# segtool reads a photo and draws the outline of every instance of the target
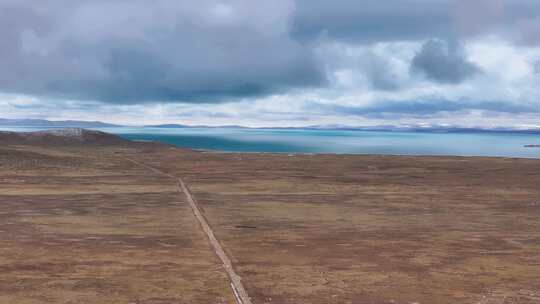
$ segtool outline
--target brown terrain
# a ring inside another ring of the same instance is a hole
[[[106,134],[81,132],[36,136],[52,136],[45,142],[30,135],[0,134],[0,303],[235,303],[230,274],[204,226],[205,221],[253,303],[476,303],[482,304],[517,303],[540,303],[540,160],[528,159],[493,158],[205,153],[148,143],[130,143]]]

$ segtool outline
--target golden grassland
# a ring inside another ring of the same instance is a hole
[[[140,143],[131,147],[67,147],[3,146],[0,151],[0,303],[234,303],[227,277],[174,180],[157,174],[123,159],[128,157],[184,179],[197,199],[207,219],[232,261],[254,303],[540,303],[540,160],[489,158],[206,153]]]
[[[209,221],[237,266],[255,303],[540,303],[540,164],[539,160],[491,158],[322,155],[230,154],[192,152],[169,149],[156,158],[155,152],[139,153],[137,158],[175,175],[183,176],[204,209]]]
[[[173,181],[154,175],[114,155],[107,148],[71,150],[28,147],[4,148],[0,149],[0,303],[97,303],[233,303],[227,278],[184,198],[177,190]]]

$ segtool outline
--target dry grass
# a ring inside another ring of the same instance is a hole
[[[0,303],[20,304],[37,303],[234,303],[226,276],[218,260],[214,255],[182,195],[177,192],[173,181],[152,174],[112,154],[112,148],[70,150],[57,148],[31,147],[2,147],[0,151]]]
[[[310,155],[207,154],[185,151],[160,151],[159,162],[155,153],[139,154],[138,158],[186,179],[229,254],[233,257],[255,303],[540,303],[540,161],[521,159],[426,157],[397,157]]]
[[[121,156],[127,156],[185,179],[234,264],[255,303],[478,303],[483,304],[540,303],[540,160],[489,158],[405,157],[330,155],[216,154],[165,148],[70,148],[0,147],[0,303],[233,303],[227,279],[184,199],[175,190],[174,182],[123,160]]]

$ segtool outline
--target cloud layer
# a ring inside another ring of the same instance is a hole
[[[245,0],[159,0],[153,1],[93,0],[52,1],[0,0],[0,104],[5,116],[21,117],[97,119],[108,120],[114,111],[114,119],[125,121],[172,122],[193,121],[209,124],[219,121],[224,123],[269,125],[277,122],[290,125],[346,122],[350,124],[374,123],[373,119],[394,123],[415,119],[441,121],[453,115],[457,119],[480,113],[494,124],[525,121],[533,125],[540,108],[540,2],[536,0],[389,0],[384,2],[372,0],[277,0],[263,3]]]
[[[324,76],[319,71],[308,48],[292,39],[288,35],[295,3],[285,0],[272,1],[270,5],[244,0],[224,2],[204,0],[195,2],[189,1],[160,0],[151,2],[139,0],[131,1],[57,1],[45,2],[25,1],[1,2],[0,10],[2,45],[1,54],[3,69],[0,81],[0,89],[7,92],[25,93],[63,98],[95,100],[118,103],[133,103],[153,101],[217,101],[229,98],[256,96],[284,92],[291,88],[317,86],[324,82]]]
[[[435,40],[428,40],[422,47],[421,51],[416,54],[412,61],[411,68],[412,72],[420,72],[428,78],[443,83],[450,83],[457,84],[462,82],[480,71],[473,63],[468,61],[459,46],[453,45],[443,41]]]

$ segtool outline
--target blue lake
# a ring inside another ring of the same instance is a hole
[[[116,127],[112,128],[98,128],[103,131],[116,134],[131,140],[138,140],[159,141],[181,147],[196,149],[235,152],[272,152],[295,153],[340,153],[365,154],[422,155],[494,156],[540,158],[540,148],[526,148],[525,145],[540,144],[540,134],[530,134],[499,132],[442,133],[412,132],[340,130],[295,130],[267,129],[219,128],[163,128],[141,127]],[[42,130],[47,128],[4,127],[0,126],[0,130],[25,131]]]

